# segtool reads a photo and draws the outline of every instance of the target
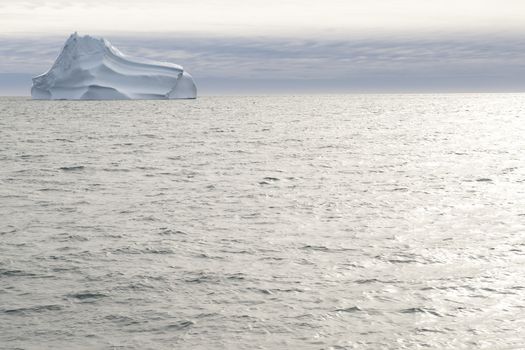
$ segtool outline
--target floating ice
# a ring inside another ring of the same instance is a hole
[[[103,100],[112,99],[189,99],[196,98],[196,87],[192,77],[180,66],[175,64],[138,58],[133,58],[123,54],[108,41],[102,38],[98,39],[88,36],[79,36],[75,32],[67,40],[60,54],[49,71],[34,78],[31,93],[33,99],[99,99]]]

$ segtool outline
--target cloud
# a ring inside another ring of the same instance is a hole
[[[426,38],[413,36],[399,37],[379,36],[329,40],[290,38],[262,38],[183,36],[166,35],[150,37],[142,35],[136,36],[116,35],[107,38],[125,54],[178,63],[187,68],[197,80],[218,88],[228,89],[224,81],[235,82],[236,87],[253,81],[252,88],[258,90],[257,85],[266,87],[271,80],[281,87],[290,86],[290,90],[306,81],[316,81],[322,83],[325,90],[332,86],[337,89],[405,90],[438,87],[442,89],[465,88],[502,89],[506,85],[512,89],[525,87],[525,50],[522,46],[520,38],[511,36],[479,36],[471,37],[445,36]],[[51,37],[37,39],[27,38],[0,38],[0,73],[41,73],[50,67],[61,47],[65,38]]]
[[[8,35],[29,33],[40,34],[56,34],[74,30],[114,34],[135,31],[146,33],[198,33],[206,35],[279,36],[343,36],[358,32],[390,33],[396,31],[407,31],[412,32],[454,30],[466,32],[509,30],[521,33],[525,28],[523,17],[525,3],[521,0],[443,0],[439,1],[405,0],[330,0],[305,2],[300,0],[198,0],[148,0],[89,0],[72,1],[56,0],[0,0],[0,21],[3,33]]]

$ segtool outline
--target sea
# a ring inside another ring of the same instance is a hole
[[[345,94],[335,95],[201,97],[195,100],[147,101],[37,101],[26,98],[0,98],[0,349],[457,349],[525,349],[525,94]]]

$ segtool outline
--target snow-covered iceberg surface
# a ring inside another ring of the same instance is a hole
[[[108,41],[102,38],[98,39],[88,36],[80,36],[75,32],[67,40],[60,54],[49,71],[34,78],[31,93],[33,99],[190,99],[196,98],[196,87],[191,75],[180,66],[175,64],[138,58],[133,58],[123,54]]]

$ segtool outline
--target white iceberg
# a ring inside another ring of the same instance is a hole
[[[192,99],[196,98],[196,87],[191,75],[178,65],[170,63],[130,57],[123,54],[108,41],[102,38],[98,39],[88,36],[80,36],[75,32],[67,40],[60,54],[49,71],[34,78],[31,93],[33,99],[69,99],[80,100],[95,99],[99,100],[116,99]]]

